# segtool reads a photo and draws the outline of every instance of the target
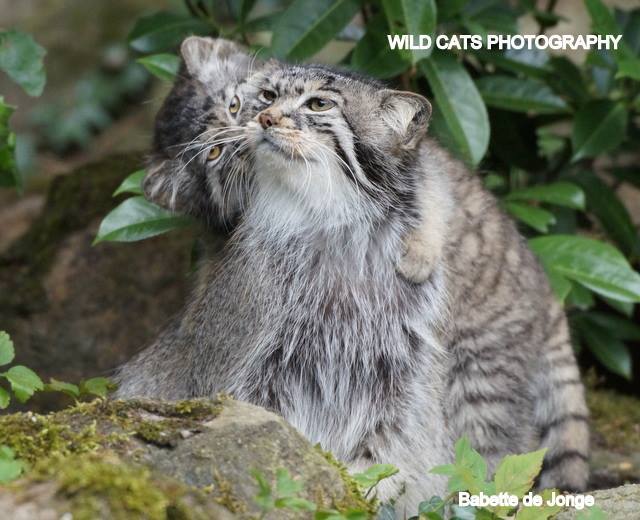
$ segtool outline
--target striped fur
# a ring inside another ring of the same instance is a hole
[[[429,103],[415,95],[388,90],[375,81],[319,66],[286,66],[273,62],[254,74],[242,86],[246,122],[243,137],[253,174],[246,209],[220,264],[203,264],[199,284],[181,319],[165,335],[121,369],[119,396],[193,397],[225,391],[280,413],[312,441],[319,442],[356,470],[377,462],[397,464],[401,471],[378,491],[385,500],[403,492],[398,502],[399,516],[414,514],[419,501],[444,491],[444,480],[427,472],[430,466],[451,461],[453,439],[465,434],[494,467],[498,458],[544,446],[549,448],[540,485],[582,490],[586,484],[588,447],[587,411],[563,311],[552,295],[544,273],[512,222],[476,178],[425,135]],[[397,273],[398,264],[420,274],[425,255],[429,264],[423,284]],[[316,97],[334,104],[329,110],[315,113],[309,105]],[[268,115],[272,125],[260,124],[256,114]]]

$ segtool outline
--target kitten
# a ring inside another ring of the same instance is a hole
[[[154,160],[149,165],[142,187],[147,199],[166,209],[195,217],[214,229],[232,229],[236,224],[244,205],[251,181],[248,147],[238,148],[238,127],[256,114],[243,110],[243,85],[250,71],[259,69],[263,64],[251,57],[243,47],[232,41],[193,36],[186,39],[181,46],[182,66],[177,80],[157,116],[154,137]],[[422,283],[427,280],[442,252],[447,219],[450,212],[443,206],[439,212],[422,221],[405,239],[404,252],[398,263],[398,271],[414,283]],[[439,193],[441,180],[436,180],[421,190],[419,201],[428,209],[436,201],[448,200]],[[199,121],[198,135],[192,138],[181,131],[193,121]],[[166,159],[160,162],[157,156],[162,156]]]
[[[387,499],[406,489],[398,503],[399,516],[414,514],[420,499],[444,492],[444,479],[428,473],[429,467],[451,461],[453,440],[465,434],[494,467],[501,456],[548,447],[540,486],[577,490],[586,487],[588,444],[587,411],[563,311],[551,292],[545,274],[514,225],[477,179],[424,134],[431,108],[422,96],[389,90],[373,80],[319,66],[283,66],[270,62],[245,84],[244,110],[258,117],[247,119],[244,141],[252,151],[254,176],[245,213],[227,248],[222,265],[204,265],[200,283],[178,325],[121,369],[119,395],[181,398],[225,392],[276,411],[308,437],[356,469],[380,462],[396,464],[401,473],[380,485],[380,498]],[[411,283],[395,271],[405,249],[405,238],[430,219],[437,219],[442,251],[424,284]],[[183,133],[196,136],[200,129],[189,126]]]
[[[250,182],[249,168],[247,164],[246,151],[238,147],[242,126],[242,101],[238,87],[247,77],[255,63],[243,48],[231,41],[190,36],[181,45],[182,64],[173,88],[164,102],[156,118],[153,148],[153,160],[149,163],[143,183],[143,189],[147,199],[166,209],[195,217],[213,228],[230,229],[235,225],[243,207]]]

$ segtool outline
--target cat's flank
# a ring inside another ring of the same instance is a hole
[[[356,469],[375,463],[394,463],[401,472],[380,488],[384,500],[405,489],[398,503],[398,516],[415,514],[419,501],[444,491],[444,479],[428,473],[430,467],[451,461],[453,440],[465,434],[493,466],[504,455],[548,447],[540,486],[582,490],[586,485],[588,445],[587,412],[564,313],[552,293],[542,269],[511,221],[475,177],[424,134],[431,108],[421,96],[386,89],[376,81],[318,66],[289,66],[270,63],[251,77],[244,88],[244,109],[257,117],[247,119],[243,136],[253,156],[253,183],[245,213],[229,244],[222,265],[204,265],[199,284],[179,323],[121,369],[119,395],[182,398],[226,392],[278,412],[313,442],[318,442]],[[412,283],[395,270],[405,251],[405,238],[433,218],[438,222],[441,250],[425,283]],[[193,124],[180,130],[195,138],[201,130]]]

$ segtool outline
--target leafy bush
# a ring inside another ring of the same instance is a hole
[[[435,106],[430,129],[457,157],[480,169],[488,188],[499,196],[505,210],[517,220],[547,272],[557,297],[566,303],[578,348],[584,344],[605,368],[630,380],[633,362],[626,342],[640,340],[640,327],[632,321],[636,303],[640,301],[640,275],[631,267],[640,261],[640,235],[614,188],[626,182],[640,189],[640,171],[629,163],[629,154],[637,165],[640,140],[638,117],[640,110],[640,9],[612,12],[598,0],[585,0],[595,34],[623,34],[620,50],[591,50],[581,66],[564,56],[552,56],[540,49],[399,51],[389,49],[386,34],[407,34],[517,33],[520,16],[534,16],[543,32],[561,19],[552,10],[538,11],[533,1],[475,0],[468,2],[403,1],[361,2],[353,0],[297,0],[272,4],[248,0],[231,2],[228,10],[207,9],[207,2],[187,3],[189,14],[162,12],[140,18],[130,36],[130,46],[146,55],[138,61],[163,80],[172,80],[179,62],[174,49],[188,33],[220,35],[253,44],[262,57],[272,55],[289,61],[310,60],[322,49],[338,52],[337,40],[351,48],[338,64],[384,79],[427,96]],[[170,215],[139,197],[127,200],[106,218],[96,240],[134,241],[186,225],[184,219]],[[126,189],[139,193],[139,171],[135,179],[126,182]],[[263,31],[272,31],[271,46],[261,46]]]
[[[34,97],[41,95],[46,81],[43,59],[46,53],[44,49],[36,43],[30,35],[17,30],[0,30],[0,71],[4,71],[7,75],[20,85],[27,94]],[[5,103],[4,98],[0,94],[0,187],[15,187],[21,191],[24,187],[25,180],[17,168],[15,157],[16,137],[9,127],[9,119],[16,108]]]
[[[448,476],[447,489],[449,495],[444,498],[435,496],[419,504],[417,515],[408,520],[547,520],[563,510],[563,506],[549,504],[553,494],[560,494],[555,490],[549,489],[534,493],[542,498],[542,503],[524,503],[523,497],[534,494],[531,490],[541,469],[546,449],[524,454],[506,456],[499,462],[491,481],[487,481],[487,462],[471,445],[467,438],[462,437],[455,445],[455,459],[453,463],[432,468],[430,472]],[[364,520],[370,516],[366,511],[353,510],[343,513],[334,510],[318,509],[318,505],[300,497],[299,493],[304,489],[304,483],[292,478],[287,470],[279,469],[276,474],[276,481],[273,487],[260,472],[252,472],[260,490],[255,499],[263,513],[261,518],[277,509],[313,513],[314,520]],[[352,476],[365,497],[374,496],[376,487],[381,481],[398,473],[397,468],[387,464],[378,464]],[[505,500],[499,505],[488,505],[484,507],[462,506],[457,503],[460,492],[466,492],[472,495],[510,496],[516,505],[504,505]],[[606,515],[597,507],[580,505],[576,502],[577,515],[575,520],[604,520]],[[393,504],[381,504],[377,514],[377,520],[392,520],[397,517]]]
[[[22,365],[13,365],[8,370],[0,373],[0,380],[5,380],[9,385],[11,392],[20,403],[25,403],[37,392],[42,391],[61,392],[77,400],[83,397],[92,396],[105,397],[114,388],[112,383],[107,378],[97,377],[85,380],[78,385],[52,379],[46,385],[37,374],[27,367]],[[0,367],[4,367],[12,363],[15,357],[15,348],[9,335],[4,331],[0,331]],[[0,409],[4,409],[9,406],[11,399],[10,391],[0,386]]]

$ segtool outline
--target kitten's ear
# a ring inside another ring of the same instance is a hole
[[[209,37],[190,36],[182,42],[180,52],[189,73],[195,77],[200,77],[208,68],[212,61],[226,62],[236,57],[248,58],[246,51],[242,46],[232,41],[219,38],[214,39]]]
[[[411,92],[386,89],[382,91],[381,108],[381,116],[385,122],[397,136],[400,146],[405,149],[414,149],[426,132],[432,109],[431,105],[427,99],[420,95]]]

